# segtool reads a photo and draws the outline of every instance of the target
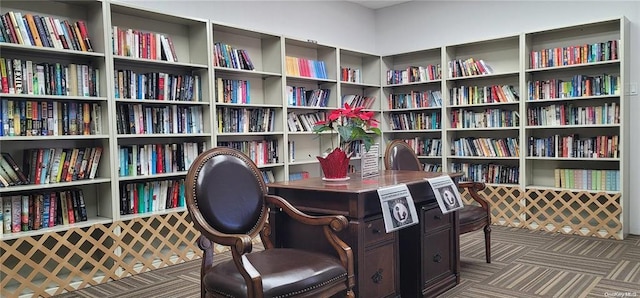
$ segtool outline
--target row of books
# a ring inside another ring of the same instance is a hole
[[[214,66],[221,67],[246,70],[254,70],[254,66],[247,51],[243,49],[238,49],[231,46],[227,44],[220,42],[214,42]]]
[[[392,113],[389,115],[390,127],[393,130],[422,130],[441,129],[441,124],[440,126],[441,120],[440,113],[434,111],[432,112],[416,112]]]
[[[0,132],[0,136],[47,136],[70,135],[94,135],[102,133],[102,106],[97,103],[84,103],[73,101],[44,101],[14,100],[2,99],[0,106],[0,122],[2,125]]]
[[[346,82],[358,83],[362,83],[362,71],[359,69],[355,69],[347,67],[341,67],[340,77],[341,81]]]
[[[441,164],[437,164],[423,163],[422,166],[424,171],[429,172],[442,172],[442,166]]]
[[[286,63],[286,74],[292,76],[296,76],[325,79],[328,79],[326,67],[324,61],[314,60],[303,58],[294,57],[286,56],[285,65]]]
[[[88,220],[87,208],[83,191],[79,189],[71,189],[73,190],[56,191],[34,194],[28,194],[0,197],[3,208],[1,214],[3,227],[0,232],[8,234],[54,227],[58,225],[66,225]]]
[[[452,110],[450,114],[451,122],[451,128],[485,128],[508,127],[516,127],[520,125],[519,113],[515,111],[499,109],[486,109],[483,111],[479,111],[464,109],[457,110]]]
[[[519,101],[519,96],[516,88],[512,85],[494,85],[490,86],[461,86],[450,89],[450,104],[454,106],[459,105],[483,104],[490,103],[511,102],[515,102]]]
[[[4,42],[25,45],[82,51],[93,51],[92,45],[85,22],[82,19],[75,22],[68,20],[62,20],[47,16],[32,15],[31,13],[24,13],[16,11],[10,11],[1,16],[0,29],[0,42]]]
[[[389,95],[388,100],[388,105],[389,109],[408,109],[415,108],[434,107],[438,107],[442,106],[442,98],[440,90],[428,90],[426,91],[412,91],[409,93],[394,93]]]
[[[552,136],[541,138],[531,136],[529,139],[529,156],[542,157],[563,157],[586,158],[618,158],[619,144],[619,135],[608,136],[603,135],[592,137],[580,138],[578,134],[572,134],[563,136],[557,134]]]
[[[467,138],[462,138],[453,140],[452,147],[452,154],[456,156],[470,156],[485,157],[519,157],[519,146],[517,138],[481,138],[469,137]]]
[[[122,215],[161,211],[173,208],[182,207],[186,206],[185,199],[185,188],[184,179],[170,180],[152,181],[133,183],[120,184],[120,214]]]
[[[63,65],[60,63],[37,63],[30,60],[14,59],[1,57],[0,60],[0,73],[1,93],[16,94],[50,95],[95,97],[93,96],[99,96],[99,69],[95,68],[91,65],[81,64],[73,64]]]
[[[201,79],[199,75],[185,74],[172,74],[160,72],[138,73],[132,70],[116,70],[114,74],[114,97],[126,99],[146,99],[176,101],[202,101],[202,90]]]
[[[262,171],[261,169],[262,176],[265,183],[272,183],[276,181],[273,171],[274,170],[268,169],[263,169]]]
[[[112,51],[114,55],[155,60],[162,60],[172,62],[178,62],[178,58],[172,40],[170,36],[158,33],[141,31],[136,29],[126,28],[121,28],[117,26],[113,26],[112,34],[111,38],[112,42]]]
[[[186,143],[130,145],[118,145],[119,159],[119,165],[118,169],[120,177],[153,175],[163,173],[173,173],[187,170],[198,155],[204,151],[205,143],[185,142]]]
[[[476,60],[471,57],[464,60],[460,59],[456,59],[449,61],[449,77],[455,78],[458,77],[463,77],[492,74],[493,70],[483,59]]]
[[[310,175],[308,171],[301,171],[297,172],[290,172],[289,175],[289,181],[301,180],[310,178]]]
[[[619,191],[620,179],[620,171],[618,170],[577,169],[563,169],[559,168],[554,170],[555,187],[591,190],[600,191]]]
[[[566,81],[559,79],[555,79],[532,81],[527,81],[527,88],[529,93],[528,100],[555,99],[589,96],[612,95],[619,95],[619,88],[620,76],[605,74],[592,76],[586,75],[576,75],[572,77],[570,81]]]
[[[3,152],[0,161],[0,187],[7,187],[16,185],[39,184],[50,184],[95,178],[102,153],[102,147],[87,147],[85,148],[50,148],[26,149],[23,154],[22,166],[21,168],[11,154]]]
[[[530,51],[530,68],[535,69],[549,67],[590,63],[595,62],[616,60],[619,58],[618,49],[619,40],[611,40],[603,42],[588,44],[578,45]]]
[[[470,181],[490,183],[501,184],[519,184],[519,167],[495,164],[490,163],[488,164],[453,163],[451,168],[453,172],[460,172],[464,174],[460,181]]]
[[[417,66],[409,66],[405,69],[399,70],[388,70],[386,74],[386,79],[387,85],[405,84],[419,82],[425,82],[437,80],[441,79],[441,65],[437,65]]]
[[[442,145],[442,140],[440,139],[429,138],[419,137],[415,137],[410,139],[403,139],[414,151],[418,156],[442,156],[442,151],[441,149]]]
[[[287,123],[289,132],[312,132],[315,125],[319,121],[327,119],[327,113],[323,111],[318,111],[318,112],[299,114],[296,112],[289,112],[287,116]]]
[[[220,141],[216,144],[221,147],[229,147],[240,151],[247,155],[258,166],[278,163],[279,159],[278,154],[278,140],[264,140],[246,141]]]
[[[254,108],[250,109],[246,108],[236,108],[220,107],[216,110],[218,123],[217,127],[219,133],[236,133],[259,132],[271,132],[275,131],[275,123],[277,120],[275,114],[275,109],[271,108]]]
[[[233,80],[229,79],[217,78],[216,81],[216,102],[221,103],[247,104],[251,104],[250,87],[250,81],[246,80]]]
[[[116,108],[117,110],[117,134],[178,134],[203,133],[203,110],[201,106],[178,106],[174,105],[161,107],[138,104],[118,104]]]
[[[329,102],[331,91],[330,89],[316,89],[308,90],[304,87],[287,86],[287,101],[289,106],[295,106],[318,107],[327,107],[329,104]]]
[[[374,96],[364,96],[353,94],[342,95],[342,99],[341,101],[343,106],[346,104],[354,108],[358,107],[362,107],[364,109],[371,109],[376,101],[376,97]]]
[[[527,107],[528,125],[533,126],[554,126],[577,125],[595,125],[616,124],[620,124],[620,106],[614,102],[610,103],[605,103],[600,106],[576,106],[572,104],[556,104],[540,107]]]

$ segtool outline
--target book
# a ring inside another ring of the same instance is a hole
[[[2,202],[3,222],[3,232],[6,233],[11,233],[12,231],[12,202],[11,197],[2,197],[0,200]]]
[[[98,166],[102,151],[103,150],[102,147],[96,147],[95,154],[92,161],[92,167],[89,175],[89,179],[94,179],[96,175]]]
[[[82,190],[77,190],[78,200],[78,209],[80,221],[87,221],[88,219],[86,204],[83,192]]]
[[[26,179],[25,180],[21,179],[15,170],[15,168],[5,159],[4,154],[4,152],[0,158],[0,167],[4,173],[6,173],[7,177],[4,176],[2,172],[0,172],[0,176],[1,175],[7,180],[11,179],[9,180],[13,181],[14,186],[15,185],[19,185],[24,184]]]
[[[11,229],[12,233],[16,233],[21,231],[22,213],[22,201],[21,196],[17,195],[11,197]]]

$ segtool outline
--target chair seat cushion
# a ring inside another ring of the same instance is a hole
[[[319,285],[328,285],[345,281],[347,273],[345,269],[337,258],[317,253],[293,249],[280,248],[254,252],[246,255],[250,262],[260,274],[262,278],[264,297],[288,297],[314,290]],[[232,260],[221,263],[209,270],[205,275],[203,282],[207,292],[220,294],[230,297],[247,297],[247,288],[243,278],[236,268]]]
[[[481,221],[486,221],[487,217],[487,211],[481,207],[476,205],[466,205],[459,211],[459,223],[462,227],[467,224],[476,222]]]

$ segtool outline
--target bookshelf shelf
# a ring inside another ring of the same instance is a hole
[[[251,70],[237,69],[222,67],[214,67],[214,71],[219,74],[229,76],[245,77],[245,78],[249,77],[264,78],[279,77],[283,76],[280,73]]]
[[[119,99],[116,99],[116,102],[121,103],[149,104],[154,105],[208,105],[211,103],[204,101],[197,101],[175,100],[167,100],[145,99]]]
[[[179,172],[163,173],[153,174],[147,175],[125,176],[119,176],[119,181],[129,181],[146,180],[153,179],[166,178],[170,178],[181,177],[186,175],[187,171],[177,171]]]
[[[93,179],[88,179],[80,180],[69,182],[63,182],[47,184],[37,184],[19,185],[1,188],[0,189],[0,194],[5,193],[23,193],[27,191],[34,191],[54,189],[65,188],[69,188],[87,185],[99,184],[110,183],[112,179],[108,178],[95,178]]]
[[[39,55],[51,55],[62,58],[65,57],[87,57],[104,58],[105,54],[102,52],[87,52],[68,49],[61,49],[45,47],[39,47],[30,45],[16,44],[4,42],[0,42],[0,50],[13,52],[14,51],[21,52],[30,55],[38,56]]]
[[[4,234],[0,234],[0,241],[7,241],[21,238],[25,237],[29,237],[38,236],[47,233],[52,233],[64,231],[74,228],[81,228],[90,227],[94,225],[107,224],[112,224],[112,218],[99,217],[95,217],[88,220],[72,224],[64,225],[59,225],[54,227],[46,228],[42,228],[38,230],[34,230],[15,233]]]
[[[155,67],[165,67],[178,68],[197,69],[205,70],[209,67],[205,64],[201,64],[184,62],[175,62],[160,60],[154,60],[150,59],[138,58],[123,56],[114,55],[114,63],[119,65],[122,64],[126,64],[130,66]]]

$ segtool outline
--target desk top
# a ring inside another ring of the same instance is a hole
[[[300,180],[276,182],[267,184],[269,188],[300,189],[298,190],[317,190],[337,192],[356,193],[363,193],[372,191],[376,191],[380,188],[404,184],[409,185],[424,182],[424,178],[432,178],[448,174],[445,173],[440,173],[420,171],[383,170],[379,176],[365,179],[361,178],[360,173],[356,173],[349,175],[350,179],[345,181],[337,182],[332,182],[324,181],[319,177],[304,179]],[[451,173],[447,175],[453,178],[462,176],[462,173]]]

